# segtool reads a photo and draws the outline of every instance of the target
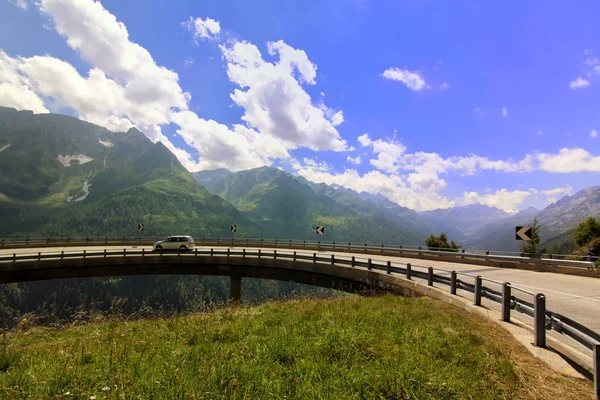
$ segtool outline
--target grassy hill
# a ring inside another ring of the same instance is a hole
[[[120,398],[186,399],[217,398],[329,398],[444,399],[465,398],[488,399],[579,399],[591,397],[591,382],[566,377],[548,368],[530,354],[507,333],[476,315],[468,314],[449,305],[425,298],[411,299],[388,295],[380,297],[363,298],[354,296],[330,300],[299,299],[283,303],[274,302],[255,307],[235,307],[176,318],[129,321],[112,318],[106,321],[60,329],[31,329],[10,333],[4,336],[0,361],[0,394],[4,399],[45,398],[115,399]]]

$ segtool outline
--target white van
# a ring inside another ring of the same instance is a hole
[[[190,236],[171,236],[161,241],[157,241],[157,242],[153,244],[153,250],[188,250],[192,250],[194,247],[194,239]]]

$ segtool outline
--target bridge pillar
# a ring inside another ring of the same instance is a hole
[[[239,276],[231,276],[230,281],[230,291],[229,300],[233,302],[239,303],[241,299],[241,290],[242,278]]]

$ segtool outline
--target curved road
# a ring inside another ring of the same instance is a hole
[[[393,265],[411,263],[414,269],[431,267],[476,275],[502,282],[506,281],[514,285],[533,292],[540,292],[546,294],[547,304],[547,309],[567,316],[600,333],[600,279],[552,273],[538,272],[450,262],[434,261],[396,257],[354,254],[339,252],[322,251],[317,253],[321,256],[333,254],[348,257],[355,256],[357,260],[365,260],[369,257],[374,260],[391,261]],[[90,246],[88,247],[65,247],[10,249],[1,249],[0,254],[6,255],[15,253],[19,255],[26,254],[36,254],[40,252],[44,254],[66,252],[99,251],[104,249],[111,250],[133,249],[151,251],[151,246]],[[484,282],[485,286],[500,291],[500,286],[489,282]],[[532,302],[531,296],[516,292],[516,296]],[[293,253],[294,249],[289,250],[278,248],[277,254]],[[499,309],[499,305],[493,302],[489,302],[488,307]],[[295,250],[299,254],[312,254],[312,251]],[[271,252],[276,249],[269,248],[261,248],[262,252]],[[247,248],[248,252],[257,252],[258,248]],[[471,293],[464,292],[463,297],[472,297]],[[197,246],[198,250],[210,250],[208,248]],[[468,277],[461,276],[460,279],[470,282]],[[218,249],[225,249],[229,247],[213,248]],[[243,246],[234,248],[241,250]]]

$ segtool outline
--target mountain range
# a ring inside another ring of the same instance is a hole
[[[570,235],[577,224],[588,216],[600,216],[600,186],[593,186],[561,199],[540,211],[532,208],[511,215],[499,209],[478,204],[420,212],[398,205],[382,195],[356,191],[339,186],[313,182],[272,167],[262,167],[235,173],[225,169],[189,173],[162,143],[153,143],[134,127],[127,132],[116,132],[67,116],[55,114],[39,114],[0,107],[0,236],[138,236],[137,223],[145,223],[147,237],[186,233],[199,237],[231,237],[230,224],[238,224],[238,237],[254,237],[422,245],[428,234],[446,232],[451,239],[468,248],[516,251],[521,243],[514,240],[514,226],[530,225],[536,216],[542,225],[541,236],[550,246],[568,251],[572,246]],[[317,225],[325,225],[325,235],[316,236],[314,230]]]

